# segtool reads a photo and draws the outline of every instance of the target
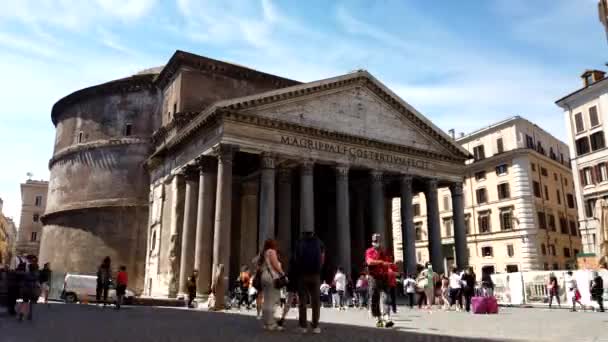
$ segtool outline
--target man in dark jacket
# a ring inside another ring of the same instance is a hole
[[[604,288],[603,284],[603,280],[601,276],[596,272],[593,272],[593,279],[591,283],[590,290],[592,299],[594,300],[598,303],[600,312],[604,312],[603,299]]]
[[[297,274],[298,282],[299,314],[299,323],[301,332],[307,332],[307,300],[309,297],[312,310],[312,328],[314,333],[320,333],[320,329],[318,325],[320,317],[320,275],[325,256],[324,246],[320,239],[312,232],[303,232],[302,237],[298,242],[295,251],[294,269],[291,271]]]

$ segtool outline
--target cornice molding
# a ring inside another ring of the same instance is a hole
[[[109,139],[99,140],[70,146],[59,151],[55,153],[49,161],[48,168],[51,169],[53,165],[59,161],[79,152],[96,149],[108,147],[115,147],[123,145],[150,144],[150,138],[136,137],[123,137],[125,138]]]

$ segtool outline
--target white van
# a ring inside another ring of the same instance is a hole
[[[67,303],[83,302],[85,299],[89,302],[95,302],[96,298],[97,276],[74,274],[67,273],[64,279],[64,284],[61,298]],[[108,292],[108,302],[111,303],[115,302],[116,298],[116,293],[114,284],[112,283]],[[125,294],[124,303],[127,304],[131,304],[135,296],[134,292],[128,289],[127,289]]]

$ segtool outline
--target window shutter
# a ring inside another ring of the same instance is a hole
[[[594,167],[590,167],[591,173],[591,184],[595,184],[597,183],[596,168]]]
[[[580,169],[582,170],[579,170],[579,174],[581,186],[585,186],[586,185],[585,180],[585,176],[584,169]]]

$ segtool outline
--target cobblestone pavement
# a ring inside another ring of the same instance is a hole
[[[350,341],[497,341],[513,340],[536,341],[608,341],[608,314],[586,312],[571,313],[566,310],[524,309],[510,308],[502,309],[500,314],[481,316],[455,312],[429,312],[400,308],[400,313],[393,318],[397,326],[391,329],[378,329],[373,327],[373,321],[368,318],[367,312],[358,310],[338,311],[331,309],[322,309],[322,335],[296,334],[296,309],[290,312],[287,330],[283,332],[266,332],[261,329],[261,322],[255,319],[253,312],[241,312],[215,313],[177,308],[139,307],[126,307],[119,311],[87,305],[73,305],[53,304],[49,306],[37,305],[33,322],[19,322],[5,315],[0,315],[0,342],[71,341],[122,341],[237,341],[242,342],[271,341]]]

